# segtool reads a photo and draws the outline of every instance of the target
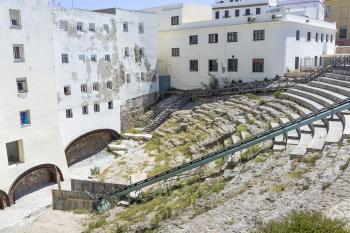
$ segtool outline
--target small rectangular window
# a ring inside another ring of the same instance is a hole
[[[83,32],[84,28],[83,27],[84,24],[81,22],[77,22],[77,31],[79,31]]]
[[[339,27],[339,39],[346,39],[347,37],[347,26],[343,26],[345,25]]]
[[[300,67],[300,58],[299,57],[295,57],[295,70],[298,70]]]
[[[180,55],[180,48],[172,48],[172,56],[175,57],[179,57]]]
[[[214,34],[209,34],[209,43],[218,43],[218,34],[216,33]]]
[[[105,33],[109,34],[109,25],[108,24],[104,24],[103,27]]]
[[[253,33],[253,39],[254,41],[258,41],[265,40],[265,30],[254,30]]]
[[[326,34],[326,42],[329,42],[329,36],[330,35]]]
[[[20,29],[21,27],[21,15],[20,10],[17,10],[11,9],[9,10],[10,18],[10,25],[12,29]]]
[[[307,32],[307,41],[311,41],[311,32]]]
[[[262,14],[261,13],[261,8],[256,8],[256,15]]]
[[[300,30],[297,30],[296,33],[296,40],[299,41],[300,39]]]
[[[314,61],[314,67],[317,67],[318,65],[318,56],[315,56]]]
[[[131,78],[130,74],[126,74],[126,83],[131,83]]]
[[[227,42],[237,42],[237,32],[228,32],[227,35]]]
[[[123,22],[123,32],[128,32],[128,22]]]
[[[100,90],[100,86],[98,82],[94,82],[93,85],[93,91],[99,91]]]
[[[237,72],[238,70],[238,59],[228,59],[228,72]]]
[[[139,34],[143,34],[144,32],[144,23],[139,23],[138,28]]]
[[[189,64],[190,62],[190,72],[198,72],[198,60],[190,60]]]
[[[239,17],[240,15],[240,11],[241,10],[237,9],[235,11],[235,17]]]
[[[81,84],[81,92],[83,93],[87,93],[88,89],[87,84]]]
[[[89,23],[89,31],[91,32],[95,32],[96,31],[95,27],[95,23]]]
[[[209,72],[218,72],[218,60],[216,59],[210,59],[209,62]]]
[[[111,110],[114,108],[113,103],[113,101],[109,101],[108,104],[108,109]]]
[[[315,37],[315,41],[318,42],[319,38],[319,33],[316,33]]]
[[[142,48],[139,49],[140,57],[144,57],[145,56],[145,52],[144,48],[140,47]]]
[[[73,118],[73,110],[71,109],[66,109],[66,118],[68,119]]]
[[[219,19],[220,17],[220,11],[216,11],[215,14],[215,19]]]
[[[324,34],[322,32],[321,37],[321,42],[324,42]]]
[[[198,44],[198,35],[193,35],[189,36],[189,44],[192,45]]]
[[[124,52],[125,57],[129,57],[130,56],[129,47],[125,47]]]
[[[17,89],[18,93],[28,93],[28,89],[27,80],[26,78],[20,78],[16,79],[16,81]]]
[[[78,56],[78,60],[83,63],[85,63],[85,55],[81,54]]]
[[[225,10],[224,18],[229,18],[230,17],[229,12],[229,10]]]
[[[6,144],[6,148],[8,161],[8,165],[10,166],[15,164],[24,163],[23,146],[23,141],[21,140],[16,141],[7,143]]]
[[[23,45],[13,45],[13,51],[14,61],[17,62],[24,62],[24,49]]]
[[[89,111],[88,106],[86,105],[84,106],[82,106],[82,113],[83,115],[87,115]]]
[[[97,56],[95,55],[91,55],[91,61],[93,62],[97,62]]]
[[[68,84],[68,86],[64,86],[64,94],[67,96],[71,95],[71,88]]]
[[[252,15],[250,13],[250,9],[248,8],[249,9],[245,9],[245,16],[247,16]]]
[[[143,71],[141,74],[141,81],[144,82],[146,81],[146,75]]]
[[[107,89],[113,89],[113,85],[112,81],[108,81],[106,85]]]
[[[171,18],[171,25],[179,25],[179,16],[174,16],[172,17]]]
[[[333,43],[333,35],[331,35],[330,40],[331,43]]]
[[[110,56],[111,55],[107,54],[105,56],[105,61],[110,62],[111,60]]]
[[[67,31],[68,29],[68,24],[66,20],[60,20],[59,23],[59,28],[63,31]]]
[[[264,72],[264,59],[253,59],[252,70],[254,72]]]
[[[30,113],[30,111],[28,110],[24,111],[21,111],[20,114],[20,120],[21,126],[26,126],[31,124]]]
[[[66,64],[70,63],[69,62],[68,54],[63,54],[61,55],[62,61],[62,63]]]
[[[100,112],[100,105],[98,104],[94,104],[94,112]]]

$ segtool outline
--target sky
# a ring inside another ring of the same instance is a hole
[[[96,9],[111,8],[115,7],[120,8],[135,10],[152,7],[157,6],[183,2],[187,2],[205,4],[212,4],[215,0],[53,0],[57,3],[60,3],[64,7],[71,8],[73,3],[74,8],[89,9]]]

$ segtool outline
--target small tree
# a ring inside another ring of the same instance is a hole
[[[217,89],[219,86],[219,82],[217,78],[216,79],[215,75],[210,75],[209,80],[209,88],[212,89]]]

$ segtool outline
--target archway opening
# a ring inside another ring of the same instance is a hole
[[[5,192],[1,190],[0,191],[0,209],[5,209],[5,208],[10,206],[10,203],[9,198],[6,192]]]

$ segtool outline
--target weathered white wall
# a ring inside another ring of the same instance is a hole
[[[35,166],[48,163],[57,165],[62,171],[65,178],[69,178],[64,152],[59,130],[53,61],[54,61],[53,51],[52,30],[49,23],[50,19],[50,13],[47,0],[2,0],[0,3],[0,20],[3,24],[0,28],[0,52],[3,58],[0,60],[1,80],[1,88],[0,97],[1,101],[0,120],[0,190],[8,192],[11,185],[20,174],[29,169]],[[6,147],[6,143],[23,139],[24,151],[24,163],[17,165],[8,166]],[[9,9],[16,9],[21,10],[22,29],[10,29]],[[14,63],[12,47],[13,44],[24,44],[25,62],[21,63]],[[17,95],[16,78],[21,78],[26,77],[28,81],[29,94],[23,95]],[[31,122],[31,126],[21,127],[20,121],[19,112],[25,110],[30,110]]]

